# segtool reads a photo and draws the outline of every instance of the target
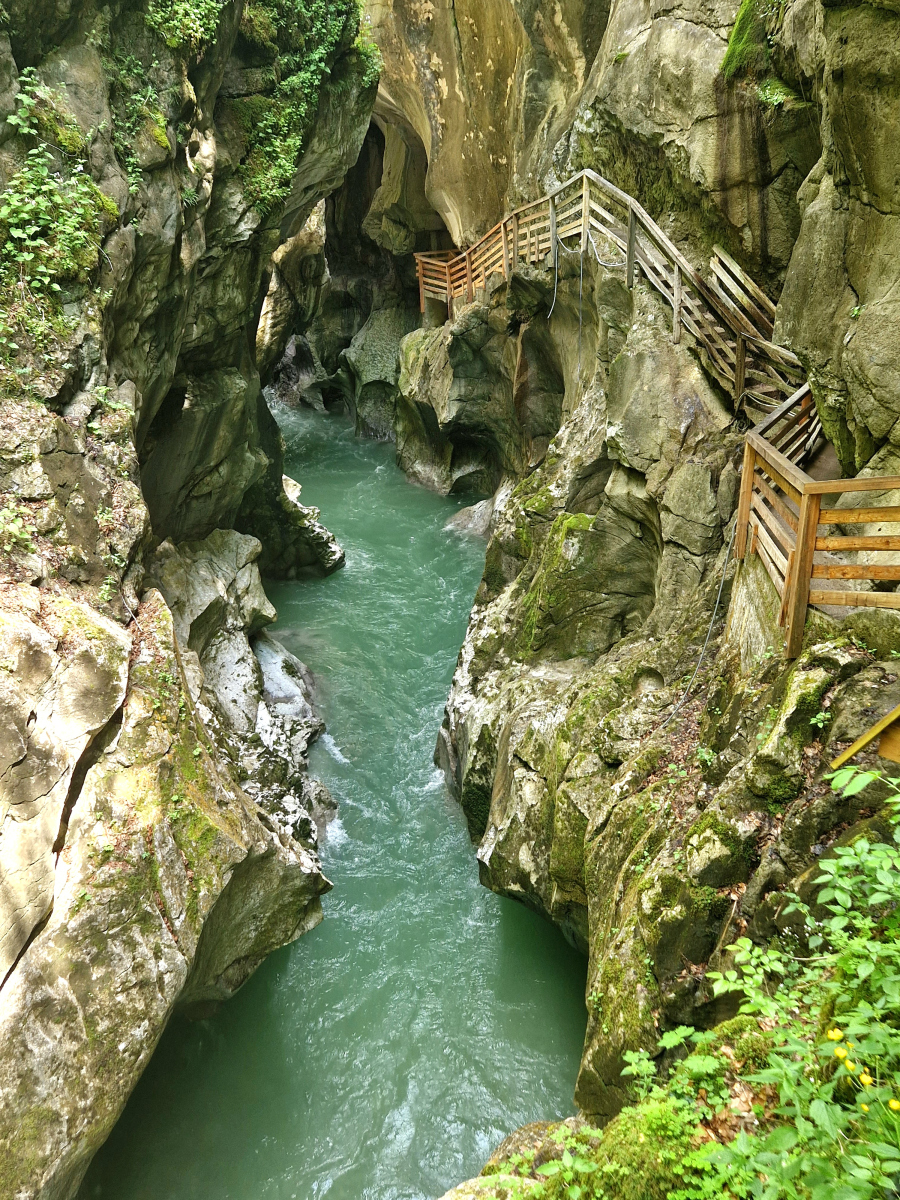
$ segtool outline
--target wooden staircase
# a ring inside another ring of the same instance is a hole
[[[416,253],[421,309],[429,297],[445,303],[451,316],[456,302],[470,303],[493,275],[509,276],[521,263],[558,269],[560,249],[593,255],[604,266],[623,269],[630,289],[639,271],[673,308],[672,337],[678,343],[684,326],[697,341],[707,369],[734,397],[736,410],[745,405],[764,414],[772,411],[803,382],[800,361],[789,351],[772,343],[775,307],[762,290],[721,247],[716,247],[710,266],[711,282],[705,281],[637,201],[595,173],[585,169],[544,198],[513,211],[465,252]]]
[[[623,269],[629,289],[640,271],[672,308],[672,338],[677,344],[685,327],[695,338],[705,367],[734,398],[735,412],[744,409],[763,417],[747,435],[736,529],[736,556],[740,560],[757,553],[779,595],[788,658],[800,653],[808,605],[817,605],[839,617],[854,607],[900,608],[900,593],[889,589],[900,583],[900,535],[884,533],[884,525],[900,525],[900,502],[850,507],[844,497],[866,493],[900,493],[900,477],[817,480],[803,470],[825,443],[822,425],[798,358],[772,341],[776,306],[723,248],[715,246],[708,281],[699,274],[637,201],[592,171],[585,170],[545,197],[506,216],[477,243],[465,251],[416,254],[422,312],[429,297],[445,303],[451,317],[456,301],[471,302],[494,274],[509,278],[521,263],[558,269],[560,249],[594,256],[603,267]]]

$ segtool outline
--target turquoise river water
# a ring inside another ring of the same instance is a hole
[[[475,1173],[505,1133],[526,1122],[570,1113],[585,1020],[583,962],[553,927],[528,910],[482,889],[465,823],[432,764],[433,747],[485,551],[482,541],[443,528],[459,504],[410,485],[394,464],[392,446],[356,439],[347,418],[304,411],[279,414],[288,445],[288,471],[303,482],[303,500],[317,504],[347,553],[347,567],[327,579],[278,584],[269,590],[280,616],[273,632],[313,670],[328,734],[314,748],[311,768],[340,801],[340,818],[322,852],[326,870],[336,887],[324,900],[325,920],[315,931],[270,957],[239,994],[208,1021],[172,1022],[112,1136],[91,1167],[84,1195],[117,1200],[426,1200]]]

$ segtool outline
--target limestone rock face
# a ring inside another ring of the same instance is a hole
[[[160,538],[199,538],[240,518],[250,532],[285,527],[279,566],[294,568],[293,508],[281,497],[282,449],[265,414],[252,338],[269,260],[281,241],[298,233],[320,198],[338,185],[357,155],[368,125],[374,95],[349,29],[332,53],[331,86],[325,87],[284,201],[257,201],[254,130],[240,121],[248,103],[268,104],[272,78],[248,65],[248,34],[240,22],[242,5],[229,6],[212,41],[199,54],[159,38],[135,6],[113,3],[99,16],[79,1],[61,12],[10,13],[10,36],[0,46],[5,86],[0,86],[0,127],[15,110],[16,74],[32,65],[71,135],[89,139],[87,166],[111,214],[94,293],[83,289],[71,299],[72,324],[57,353],[48,357],[33,388],[56,410],[83,393],[89,416],[103,398],[128,388],[142,482],[154,532]],[[300,260],[310,258],[294,240],[282,252],[273,274],[302,296]],[[260,345],[264,370],[284,349],[286,318],[267,315]],[[7,139],[0,157],[0,188],[20,166],[25,149]],[[139,90],[147,117],[135,127],[135,96]]]
[[[374,90],[351,13],[330,44],[322,86],[301,137],[279,143],[279,162],[259,162],[260,125],[244,118],[273,110],[277,57],[317,47],[254,45],[242,3],[224,5],[214,37],[197,42],[155,32],[144,4],[67,2],[7,5],[0,37],[0,192],[16,178],[33,143],[10,124],[21,86],[40,88],[41,132],[55,171],[90,178],[100,250],[64,283],[52,330],[29,326],[16,351],[6,322],[19,320],[19,296],[4,296],[0,392],[0,701],[4,716],[0,768],[0,1195],[18,1200],[68,1200],[113,1124],[178,1003],[201,1015],[240,987],[266,955],[318,923],[325,880],[316,853],[317,839],[335,806],[324,789],[308,779],[306,749],[321,730],[304,667],[262,633],[273,617],[259,574],[334,570],[344,559],[339,547],[283,471],[283,443],[261,392],[254,337],[273,250],[288,242],[272,272],[290,292],[294,312],[315,307],[322,245],[299,233],[314,207],[354,162],[369,124]],[[278,355],[291,319],[275,307],[259,345]]]
[[[821,17],[821,37],[824,42],[823,128],[826,132],[822,158],[802,188],[803,221],[779,306],[776,334],[800,355],[808,369],[820,412],[846,472],[853,474],[870,461],[878,447],[898,444],[896,301],[898,226],[896,182],[898,166],[896,130],[900,121],[900,99],[896,86],[898,62],[897,35],[900,16],[890,8],[865,4],[853,11],[826,7]]]
[[[172,617],[158,591],[148,591],[130,634],[59,597],[9,625],[13,647],[30,662],[17,684],[38,716],[29,729],[25,760],[48,777],[65,771],[60,745],[77,754],[92,732],[81,713],[92,711],[103,725],[80,758],[65,798],[58,797],[52,831],[31,836],[51,877],[36,930],[19,930],[16,958],[0,990],[0,1183],[9,1197],[59,1197],[73,1195],[95,1150],[101,1145],[147,1061],[176,1002],[196,1007],[225,999],[272,949],[298,936],[321,918],[319,895],[328,888],[313,850],[262,819],[252,801],[240,790],[205,726],[175,639]],[[10,823],[24,823],[24,801],[14,794],[2,828],[5,854]],[[56,722],[68,722],[52,760],[45,756],[46,736]],[[67,670],[60,667],[61,648],[74,640],[81,646]],[[241,597],[252,620],[260,612],[246,588]],[[9,876],[4,858],[4,896]]]
[[[789,3],[774,37],[771,73],[779,87],[759,90],[756,81],[722,78],[721,69],[738,5],[711,0],[680,11],[658,10],[640,0],[617,0],[592,6],[577,0],[551,5],[502,0],[463,8],[392,1],[367,5],[386,65],[375,113],[382,122],[418,139],[428,159],[425,193],[459,246],[471,243],[520,201],[534,199],[544,185],[589,165],[643,201],[657,217],[674,224],[682,236],[717,237],[760,267],[777,272],[786,266],[799,226],[798,189],[817,159],[820,143],[816,103],[824,50],[820,19],[808,0]]]
[[[3,818],[0,829],[0,975],[7,976],[30,939],[53,910],[56,855],[65,836],[72,796],[76,796],[98,737],[121,708],[127,680],[130,639],[122,629],[85,606],[60,598],[43,613],[38,591],[23,588],[23,599],[38,606],[35,615],[50,628],[41,627],[23,613],[2,614],[3,760],[9,766],[3,777]],[[75,644],[69,654],[61,657],[56,650],[63,638]]]
[[[640,285],[628,294],[613,274],[592,265],[581,282],[581,305],[563,267],[552,318],[547,319],[554,279],[538,271],[493,284],[481,304],[463,308],[445,329],[415,333],[405,340],[401,396],[414,398],[423,431],[413,469],[437,486],[452,486],[454,439],[477,449],[500,481],[492,502],[486,566],[454,680],[435,757],[465,812],[485,885],[548,915],[589,958],[587,1036],[575,1100],[588,1115],[608,1121],[628,1099],[623,1053],[655,1043],[660,1028],[683,1023],[706,1027],[729,1015],[704,983],[705,968],[726,962],[723,949],[743,929],[766,936],[777,904],[771,892],[800,884],[820,854],[861,814],[819,782],[836,744],[865,729],[866,711],[854,699],[867,672],[890,690],[897,677],[863,651],[841,645],[833,621],[814,622],[806,654],[786,667],[776,658],[778,606],[755,560],[742,568],[727,641],[721,634],[730,589],[712,620],[721,583],[731,584],[728,546],[743,438],[740,426],[700,367],[687,335],[675,346],[659,299]],[[524,423],[548,391],[541,374],[508,367],[526,334],[543,323],[544,360],[559,363],[559,429],[537,455]],[[520,380],[514,408],[498,385],[490,408],[482,367],[471,350],[474,328],[507,378]],[[708,635],[712,638],[694,693],[678,708]],[[846,725],[828,721],[830,711],[848,714]],[[397,430],[401,463],[408,444]]]

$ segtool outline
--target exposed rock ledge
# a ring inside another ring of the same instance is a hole
[[[23,584],[10,589],[2,622],[0,681],[5,770],[0,808],[0,971],[0,1193],[5,1197],[69,1197],[114,1123],[176,1004],[201,1011],[231,995],[273,949],[298,937],[321,920],[320,895],[329,888],[316,855],[316,829],[328,816],[328,793],[305,776],[307,744],[324,728],[312,710],[303,666],[261,630],[275,616],[260,585],[257,539],[219,529],[203,542],[161,546],[151,566],[152,582],[128,631],[80,602]]]

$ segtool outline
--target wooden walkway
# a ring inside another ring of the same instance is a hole
[[[711,282],[705,281],[637,201],[592,171],[584,170],[549,195],[506,216],[477,243],[463,252],[416,253],[421,309],[429,297],[446,303],[452,317],[455,302],[471,302],[494,274],[508,278],[520,263],[557,268],[560,248],[593,255],[604,265],[623,268],[629,289],[640,271],[672,308],[672,338],[678,343],[683,326],[695,337],[708,370],[734,397],[736,409],[746,404],[762,412],[770,412],[792,394],[803,380],[801,365],[795,355],[771,342],[776,307],[725,251],[717,246],[710,266]]]
[[[788,658],[800,653],[808,605],[818,605],[840,616],[853,607],[900,608],[900,593],[888,589],[900,580],[900,536],[883,530],[900,524],[900,504],[845,508],[842,496],[853,493],[900,491],[900,476],[816,481],[802,469],[826,439],[798,358],[772,341],[776,306],[723,249],[715,246],[708,282],[692,266],[637,201],[592,171],[585,170],[545,197],[508,215],[465,252],[416,253],[422,312],[428,297],[446,303],[450,317],[457,301],[472,302],[494,274],[508,278],[521,263],[558,269],[560,248],[594,256],[605,267],[622,269],[630,289],[639,271],[672,308],[672,338],[677,344],[685,327],[695,338],[705,367],[733,397],[736,414],[743,407],[766,415],[747,435],[736,534],[737,559],[757,553],[782,600],[779,622],[784,628]]]

